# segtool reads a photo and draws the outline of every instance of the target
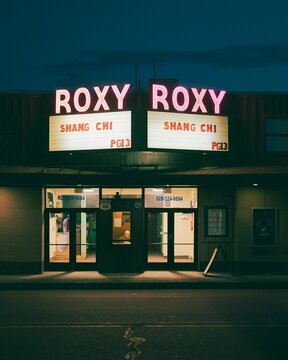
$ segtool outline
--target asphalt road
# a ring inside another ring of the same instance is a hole
[[[287,354],[288,316],[288,290],[151,290],[91,291],[86,290],[0,291],[0,359],[77,359],[81,360],[92,359],[106,360],[131,359],[183,359],[187,360],[224,359],[246,359],[260,360],[271,359],[275,360],[286,358]]]

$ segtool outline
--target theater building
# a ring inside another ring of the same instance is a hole
[[[202,89],[184,86],[171,82],[153,81],[148,91],[136,91],[130,84],[82,87],[75,90],[61,89],[53,93],[1,93],[0,99],[0,273],[6,274],[54,271],[94,270],[102,273],[117,272],[139,273],[148,270],[188,270],[203,271],[216,248],[221,249],[213,264],[215,270],[226,271],[232,268],[237,273],[288,273],[288,94],[248,93],[227,93],[223,90]]]

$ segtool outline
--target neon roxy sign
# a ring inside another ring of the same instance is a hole
[[[88,88],[82,87],[78,88],[72,96],[69,90],[65,89],[56,90],[55,105],[55,113],[60,114],[62,109],[68,114],[72,112],[72,109],[79,113],[92,112],[97,112],[101,110],[110,111],[109,100],[107,100],[108,93],[112,94],[117,104],[117,110],[121,110],[125,109],[124,102],[132,84],[125,84],[120,90],[117,85],[105,85],[102,89],[96,85],[91,93]],[[198,90],[195,88],[188,89],[182,86],[177,86],[169,94],[169,89],[164,85],[156,84],[152,84],[152,110],[174,110],[178,112],[184,112],[188,110],[193,113],[200,111],[207,114],[207,109],[205,103],[208,99],[213,103],[215,114],[219,114],[221,104],[226,92],[222,90],[217,94],[213,89],[204,89]],[[171,102],[167,100],[171,98]]]
[[[72,97],[69,90],[65,89],[56,90],[55,107],[55,114],[61,114],[61,109],[65,109],[66,113],[68,114],[72,112],[73,107],[77,112],[82,113],[88,112],[88,110],[92,110],[93,112],[97,112],[102,109],[106,111],[110,110],[109,104],[106,99],[108,92],[111,88],[113,94],[117,101],[117,110],[123,110],[124,106],[124,100],[132,84],[125,84],[123,88],[119,89],[117,85],[105,85],[102,90],[97,86],[93,87],[93,91],[92,96],[88,88],[82,87],[77,89]]]
[[[212,100],[214,107],[214,113],[219,115],[220,111],[220,106],[225,95],[226,91],[221,90],[218,95],[211,89],[202,89],[199,91],[195,88],[186,89],[186,88],[182,86],[178,86],[174,88],[171,95],[168,89],[165,85],[156,84],[152,84],[152,109],[155,110],[164,110],[175,110],[178,112],[183,112],[188,110],[189,108],[193,114],[199,111],[199,110],[203,113],[207,113],[207,109],[204,102],[204,97],[206,101],[207,96]],[[167,101],[170,96],[172,101]]]

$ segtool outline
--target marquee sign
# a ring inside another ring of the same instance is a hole
[[[131,148],[131,111],[122,111],[120,112],[112,112],[92,114],[50,116],[49,127],[49,151],[64,151],[81,150],[104,149],[108,149]]]
[[[228,117],[223,116],[173,113],[148,111],[148,148],[169,149],[191,150],[212,151],[229,151],[228,138]]]
[[[80,87],[73,93],[66,89],[56,90],[55,101],[55,116],[50,116],[49,121],[49,151],[95,150],[96,149],[108,149],[131,148],[131,111],[122,111],[125,107],[125,101],[131,85],[126,83],[121,89],[116,85],[107,85],[102,88],[95,86],[90,90],[84,87]],[[115,109],[120,111],[111,111],[111,108]]]
[[[114,85],[107,85],[101,88],[96,85],[90,89],[81,86],[72,93],[66,89],[56,90],[55,101],[55,115],[49,118],[49,151],[63,151],[131,148],[131,111],[125,111],[125,103],[132,84],[126,84],[121,87]],[[147,148],[211,151],[228,151],[228,118],[220,115],[222,102],[226,93],[222,90],[217,92],[211,89],[186,88],[182,86],[177,86],[173,89],[161,84],[152,84],[151,103],[153,111],[147,111],[148,137]]]

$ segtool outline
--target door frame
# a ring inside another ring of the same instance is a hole
[[[71,271],[78,270],[85,271],[97,270],[97,266],[98,230],[97,218],[98,216],[98,208],[47,208],[44,215],[45,221],[44,254],[44,271]],[[83,212],[87,214],[90,213],[95,213],[96,217],[96,261],[94,262],[90,262],[84,263],[76,262],[76,213],[80,213]],[[62,213],[69,213],[69,262],[50,262],[49,259],[50,233],[49,214],[53,214]]]
[[[144,225],[145,233],[145,238],[146,242],[145,247],[145,269],[150,270],[198,270],[198,209],[194,208],[145,208],[145,221]],[[168,226],[167,230],[168,232],[167,237],[168,245],[168,258],[166,263],[148,263],[148,213],[162,213],[166,212],[168,216]],[[174,213],[180,213],[178,212],[190,214],[193,213],[194,215],[194,263],[183,263],[174,261],[174,230],[175,226],[174,219]]]
[[[144,258],[145,256],[143,232],[143,200],[135,198],[128,199],[126,198],[117,197],[110,200],[110,205],[108,209],[102,210],[100,205],[99,220],[101,226],[98,226],[99,232],[99,239],[98,243],[99,247],[99,254],[98,271],[102,273],[120,273],[124,272],[129,273],[140,273],[144,271]],[[130,244],[123,244],[113,241],[113,212],[131,212],[130,235],[131,233]]]

